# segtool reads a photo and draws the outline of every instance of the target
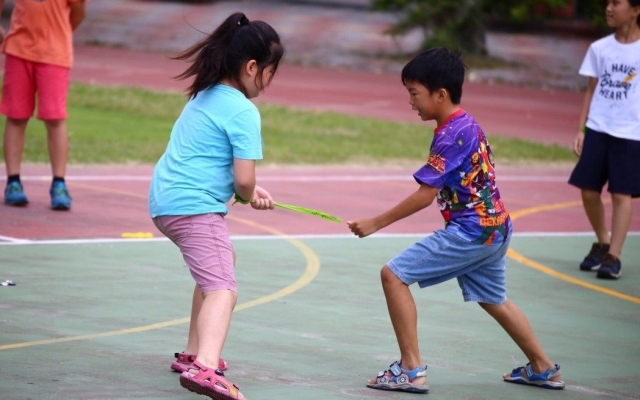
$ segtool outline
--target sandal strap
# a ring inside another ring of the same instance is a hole
[[[196,358],[196,356],[191,354],[185,353],[174,353],[174,355],[178,362],[183,363],[192,363]]]
[[[202,364],[196,359],[193,360],[192,366],[204,372],[211,370],[216,374],[222,377],[224,377],[224,372],[218,368],[211,368],[207,367]]]
[[[396,361],[390,365],[389,369],[378,374],[378,378],[385,376],[388,373],[392,374],[395,378],[403,374],[407,375],[411,381],[417,377],[427,376],[426,372],[428,367],[426,365],[418,367],[412,370],[407,370],[403,368],[400,361]]]
[[[202,371],[208,371],[210,368],[207,367],[202,364],[197,360],[197,359],[193,361],[192,366]]]
[[[199,361],[195,360],[192,365],[200,371],[196,375],[196,379],[201,380],[211,379],[212,383],[219,382],[226,386],[228,391],[232,387],[239,391],[239,387],[235,384],[229,381],[225,377],[224,372],[217,368],[215,369],[207,367],[200,363]]]
[[[402,368],[399,361],[395,361],[395,362],[391,364],[388,371],[392,373],[395,376],[400,376],[398,375],[402,374]]]
[[[511,376],[521,376],[526,379],[532,381],[546,381],[550,378],[554,377],[560,374],[560,365],[554,363],[554,368],[550,368],[542,373],[536,373],[529,362],[525,365],[513,369]]]

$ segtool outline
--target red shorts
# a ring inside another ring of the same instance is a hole
[[[6,54],[5,69],[0,112],[9,118],[16,119],[27,119],[34,115],[36,92],[38,99],[38,108],[37,117],[42,120],[61,120],[67,118],[66,100],[70,81],[70,72],[69,68],[29,61]]]

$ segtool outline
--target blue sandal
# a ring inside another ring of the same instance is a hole
[[[414,384],[413,381],[419,377],[427,377],[427,365],[418,367],[410,371],[403,369],[400,362],[397,361],[390,365],[389,370],[379,373],[376,378],[374,383],[367,383],[367,387],[382,390],[401,391],[405,392],[427,394],[429,391],[428,385],[422,385]]]
[[[555,368],[550,368],[540,374],[534,372],[529,362],[526,365],[513,369],[509,375],[502,378],[507,382],[535,386],[543,388],[560,390],[565,388],[565,382],[561,380],[551,380],[549,379],[561,375],[559,365],[555,363]]]

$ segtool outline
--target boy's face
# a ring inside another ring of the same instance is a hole
[[[419,82],[415,81],[407,81],[405,85],[406,88],[409,93],[410,98],[409,102],[413,110],[416,110],[423,121],[426,121],[434,119],[438,116],[442,99],[440,91],[430,92],[429,89]]]
[[[640,6],[631,6],[629,0],[608,0],[606,10],[606,19],[608,26],[614,29],[632,24],[636,24],[637,19],[640,12]]]

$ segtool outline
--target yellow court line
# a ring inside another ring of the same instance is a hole
[[[640,304],[640,298],[622,293],[599,285],[593,284],[571,276],[559,272],[549,267],[534,261],[524,256],[511,248],[507,252],[508,257],[524,265],[553,277],[584,288],[637,304]],[[517,211],[511,214],[512,221],[525,216],[546,211],[556,210],[578,206],[582,206],[582,201],[575,201],[573,202],[567,202],[551,204],[533,207]],[[611,202],[608,199],[605,203]]]
[[[319,272],[320,264],[318,257],[310,248],[300,241],[279,231],[269,227],[258,224],[252,221],[230,216],[226,217],[258,228],[284,238],[300,250],[307,260],[307,267],[304,273],[297,281],[278,291],[254,300],[237,305],[234,311],[238,311],[267,303],[288,295],[300,289],[312,281]],[[556,278],[578,286],[640,305],[640,298],[622,293],[611,289],[590,283],[556,271],[549,267],[534,261],[524,256],[513,249],[509,249],[507,256],[519,263]],[[93,339],[118,335],[142,332],[172,326],[189,322],[190,318],[183,318],[175,320],[126,329],[87,335],[12,344],[0,346],[0,351],[25,347]],[[531,207],[511,213],[512,220],[536,213],[573,207],[582,205],[581,201],[575,201]],[[83,184],[75,185],[91,189],[146,199],[146,195],[144,196],[117,190],[111,190],[96,186]]]
[[[579,286],[595,291],[623,300],[638,304],[640,304],[640,298],[629,295],[601,286],[589,283],[580,279],[558,272],[551,268],[527,258],[511,248],[507,251],[507,256],[524,265],[556,278],[570,283]]]
[[[320,261],[316,254],[307,246],[299,240],[287,235],[284,233],[270,227],[259,224],[252,221],[227,215],[228,218],[260,229],[269,232],[286,240],[301,251],[307,260],[307,266],[302,276],[297,280],[291,284],[271,294],[249,301],[240,304],[235,307],[234,312],[265,304],[293,293],[310,283],[318,275],[320,268]],[[113,331],[54,339],[17,343],[4,345],[0,345],[0,351],[41,345],[54,344],[75,341],[86,340],[147,331],[187,323],[191,320],[189,317],[170,321]],[[132,193],[127,193],[120,191],[113,191],[99,187],[94,187],[90,185],[75,185],[98,190],[128,195],[134,197],[143,197]]]

